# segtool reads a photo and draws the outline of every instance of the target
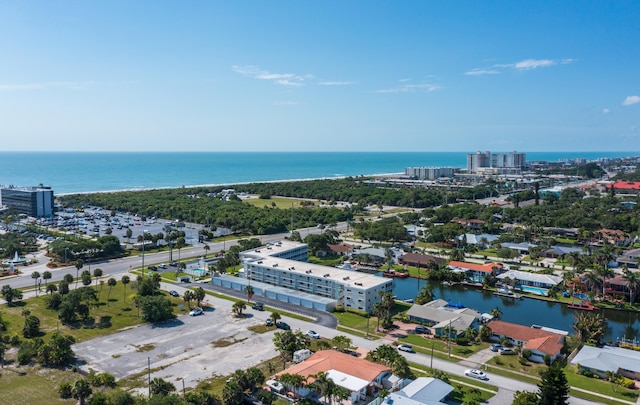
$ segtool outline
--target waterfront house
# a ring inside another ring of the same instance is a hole
[[[336,244],[328,244],[326,249],[318,249],[316,252],[316,256],[320,257],[324,257],[331,256],[329,257],[347,256],[354,250],[354,246],[344,242]]]
[[[616,261],[619,266],[627,265],[626,266],[631,269],[632,268],[637,269],[639,265],[640,261],[640,248],[632,249],[624,251],[621,255],[616,258]]]
[[[481,320],[481,314],[471,309],[457,306],[451,306],[446,300],[438,299],[422,305],[414,304],[407,312],[409,320],[423,324],[430,330],[431,334],[440,336],[446,335],[446,331],[449,327],[454,331],[456,336],[462,334],[467,328],[472,327],[479,328]]]
[[[500,244],[501,248],[505,248],[517,251],[520,254],[529,254],[529,250],[533,247],[536,247],[537,245],[530,243],[526,242],[516,243],[506,242]]]
[[[488,248],[492,242],[498,240],[499,236],[495,235],[487,234],[475,234],[468,233],[461,235],[459,235],[456,239],[460,241],[464,241],[468,245],[476,245],[478,248],[483,249]]]
[[[398,263],[402,265],[406,265],[423,268],[427,268],[432,266],[433,264],[440,265],[445,264],[446,260],[442,258],[431,255],[426,254],[412,253],[408,253],[403,255],[398,258]]]
[[[556,245],[549,249],[543,251],[542,256],[549,258],[558,258],[565,255],[568,255],[575,252],[582,254],[584,254],[582,248],[568,246],[564,246]]]
[[[619,347],[605,346],[601,348],[589,346],[584,346],[571,361],[571,364],[577,365],[578,369],[582,371],[587,371],[596,374],[602,378],[606,378],[607,372],[616,373],[628,378],[635,380],[640,380],[640,352]]]
[[[632,239],[628,236],[621,230],[607,229],[602,229],[596,232],[596,239],[592,243],[592,245],[597,246],[602,246],[608,244],[621,247],[628,246]]]
[[[335,350],[320,350],[305,360],[292,366],[277,374],[276,377],[286,373],[298,375],[305,377],[308,385],[314,381],[314,376],[321,372],[326,372],[336,385],[343,387],[350,392],[350,399],[352,403],[374,396],[383,386],[383,380],[392,374],[389,367],[363,359]],[[305,396],[312,392],[307,388],[296,392],[298,395]]]
[[[451,222],[458,223],[467,229],[474,231],[481,231],[483,228],[485,224],[485,220],[475,219],[455,219]]]
[[[562,282],[562,277],[552,275],[514,270],[510,270],[497,276],[498,279],[504,282],[505,279],[514,280],[516,286],[528,286],[549,289]]]
[[[612,278],[605,279],[605,295],[620,295],[624,296],[629,297],[631,292],[629,288],[629,282],[625,279],[623,275],[617,274]]]
[[[397,405],[438,405],[445,404],[445,400],[450,393],[454,391],[454,387],[438,379],[427,377],[420,377],[400,390],[389,394],[383,401],[384,405],[390,404]]]
[[[499,263],[487,263],[481,264],[456,261],[449,261],[448,266],[453,272],[464,272],[468,278],[476,282],[483,282],[488,275],[495,275],[500,273],[503,269],[503,265]]]
[[[491,340],[498,342],[506,339],[515,346],[519,346],[524,350],[531,350],[531,355],[528,359],[535,362],[543,362],[545,355],[549,355],[552,361],[561,357],[561,351],[564,346],[566,334],[553,332],[546,328],[534,327],[529,327],[522,325],[497,320],[493,320],[487,325],[491,330]]]

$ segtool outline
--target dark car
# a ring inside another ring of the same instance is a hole
[[[430,330],[426,327],[421,325],[417,325],[415,329],[415,333],[424,334],[430,334]]]
[[[289,330],[291,329],[289,325],[287,323],[283,322],[278,322],[276,326],[277,326],[277,328],[285,330]]]
[[[171,261],[169,265],[173,267],[177,267],[178,265],[178,263],[174,261]]]
[[[260,311],[264,311],[264,307],[262,303],[255,303],[252,307],[252,309]]]
[[[169,291],[169,294],[174,297],[179,297],[179,293],[177,291],[173,290]]]
[[[153,265],[149,265],[151,266],[148,266],[148,269],[153,271],[157,271],[157,266]]]

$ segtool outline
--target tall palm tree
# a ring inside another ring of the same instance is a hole
[[[109,287],[107,304],[108,304],[109,307],[109,299],[112,288],[117,284],[117,280],[113,277],[108,279],[107,284]]]
[[[611,278],[615,277],[615,272],[605,264],[603,267],[600,267],[596,269],[596,274],[602,278],[602,283],[601,281],[602,289],[602,295],[603,299],[605,297],[606,281],[609,278]]]
[[[126,302],[126,286],[130,281],[130,277],[126,275],[123,275],[121,279],[121,281],[124,287],[123,290],[123,296],[124,294],[123,302]]]
[[[588,290],[590,290],[594,296],[596,291],[600,286],[601,281],[598,275],[595,271],[588,271],[584,276],[584,280],[583,280]]]
[[[640,287],[640,273],[631,271],[626,265],[623,269],[623,273],[624,273],[623,277],[628,283],[628,287],[630,291],[630,304],[634,304],[635,300],[635,293]]]

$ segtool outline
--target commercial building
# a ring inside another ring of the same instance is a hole
[[[254,288],[259,287],[264,295],[271,298],[330,311],[339,305],[364,312],[371,313],[375,304],[381,301],[380,292],[391,292],[393,288],[393,280],[360,272],[307,263],[308,253],[308,245],[290,241],[279,241],[259,248],[241,252],[240,257],[245,266],[238,276],[246,279]],[[270,286],[275,287],[272,292]]]
[[[450,167],[409,167],[405,169],[405,175],[412,178],[420,180],[433,180],[444,177],[453,177],[456,168]]]
[[[19,213],[27,215],[34,218],[49,217],[53,216],[54,208],[54,194],[51,187],[41,185],[34,187],[26,187],[4,186],[0,186],[0,205],[5,205],[11,209],[15,210]]]

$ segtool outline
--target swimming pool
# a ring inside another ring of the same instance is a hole
[[[520,287],[522,291],[530,293],[545,296],[549,295],[548,294],[548,290],[546,289],[537,287],[522,285]]]
[[[585,300],[589,298],[586,294],[582,293],[573,293],[574,297],[579,298]]]

